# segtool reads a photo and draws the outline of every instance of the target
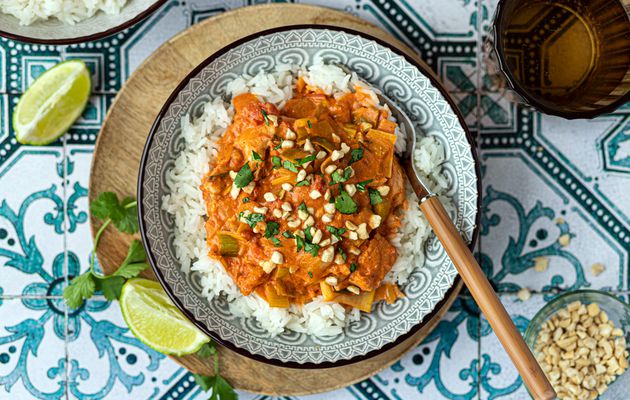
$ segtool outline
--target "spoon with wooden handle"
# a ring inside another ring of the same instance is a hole
[[[414,126],[406,114],[402,112],[394,102],[385,96],[377,93],[378,98],[382,103],[387,104],[402,131],[406,136],[406,148],[401,160],[407,176],[416,194],[420,200],[420,207],[459,273],[466,285],[520,374],[524,383],[535,399],[547,400],[556,399],[556,393],[514,324],[483,272],[438,198],[422,180],[416,170],[413,160],[413,153],[416,143],[416,138]],[[346,73],[352,73],[345,65],[339,65]]]

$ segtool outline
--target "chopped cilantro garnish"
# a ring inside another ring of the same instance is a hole
[[[310,184],[309,181],[305,180],[303,180],[295,184],[296,187],[303,186],[308,186]]]
[[[250,199],[249,197],[245,197],[242,199],[242,203],[247,203],[251,200]]]
[[[262,161],[262,157],[255,151],[252,151],[252,160],[255,160]]]
[[[342,190],[339,194],[335,199],[335,206],[337,210],[343,214],[351,214],[357,211],[358,208],[356,203],[348,193]]]
[[[279,239],[275,237],[271,237],[270,240],[276,247],[282,247],[281,244],[280,240]]]
[[[346,179],[343,176],[339,171],[338,169],[331,174],[332,181],[331,184],[332,185],[339,183],[345,182]]]
[[[265,238],[269,238],[278,234],[279,232],[279,223],[272,221],[268,221],[266,225],[266,228],[264,236]]]
[[[292,172],[297,173],[298,171],[295,165],[291,161],[287,160],[286,159],[283,163],[283,167],[288,170]]]
[[[308,274],[310,278],[313,278],[313,273],[310,271],[308,271]]]
[[[312,242],[313,237],[311,231],[312,231],[312,227],[308,227],[302,232],[304,232],[304,236],[306,241],[311,242]]]
[[[264,216],[263,214],[255,213],[250,214],[250,215],[243,217],[249,226],[253,229],[259,221],[260,222],[264,220]]]
[[[286,231],[281,234],[286,238],[294,238],[295,236],[292,232],[288,231]]]
[[[234,180],[235,187],[242,188],[248,185],[253,179],[253,174],[250,168],[248,163],[245,163],[239,171]]]
[[[299,236],[295,236],[297,250],[298,252],[301,251],[305,244],[305,243],[304,239]]]
[[[327,230],[332,234],[338,238],[341,239],[341,236],[348,230],[345,228],[338,228],[329,225],[328,227],[327,225]]]
[[[331,204],[335,202],[335,198],[331,195],[328,201],[328,203],[332,203]]]
[[[275,150],[277,150],[281,148],[282,142],[279,143],[275,146],[272,148]]]
[[[319,245],[306,242],[305,241],[304,247],[304,251],[311,254],[313,257],[317,257],[320,247]]]
[[[309,156],[299,159],[296,160],[297,164],[298,165],[302,165],[309,162],[313,161],[316,159],[316,155],[309,155]]]
[[[374,179],[370,179],[356,183],[356,187],[359,191],[364,192],[367,184],[371,183],[373,180]]]
[[[351,167],[348,167],[344,169],[344,171],[343,176],[346,181],[351,177],[353,172]]]
[[[310,130],[311,128],[312,130],[312,125],[310,120],[311,119],[307,120],[307,124]]]
[[[279,168],[282,166],[282,162],[279,156],[273,156],[271,160],[272,160],[273,167],[274,169]]]
[[[238,220],[241,220],[244,214],[244,212],[242,211],[240,212],[239,212],[238,216]]]
[[[298,207],[299,210],[307,212],[308,210],[306,205],[305,202],[302,202]]]
[[[361,148],[356,148],[358,149],[353,149],[351,152],[351,158],[349,162],[349,164],[352,164],[362,159],[363,157],[364,150]]]
[[[351,263],[350,267],[350,271],[351,273],[355,271],[357,267],[356,263]]]
[[[369,196],[371,205],[376,205],[382,202],[383,200],[380,193],[375,189],[368,188]]]
[[[343,261],[345,261],[347,260],[347,256],[342,247],[340,245],[337,250],[339,255],[342,257]]]
[[[263,109],[261,109],[261,112],[263,116],[265,123],[268,127],[269,124],[269,121],[266,111]]]

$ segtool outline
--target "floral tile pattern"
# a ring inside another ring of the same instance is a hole
[[[96,297],[78,310],[67,311],[60,296],[68,278],[86,270],[92,247],[88,222],[87,190],[93,146],[108,109],[117,91],[137,66],[163,42],[186,27],[229,9],[255,4],[258,0],[170,0],[147,20],[123,32],[99,41],[69,46],[41,46],[0,39],[0,399],[207,399],[190,374],[169,359],[140,344],[128,331],[117,305]],[[543,115],[511,101],[510,94],[503,91],[488,59],[487,41],[497,0],[313,0],[307,2],[344,10],[381,26],[415,49],[443,80],[478,141],[482,165],[483,201],[481,234],[477,249],[478,257],[519,328],[523,330],[552,291],[591,288],[608,290],[629,298],[630,203],[624,200],[630,196],[630,104],[596,120],[571,122]],[[463,293],[429,337],[397,363],[368,380],[343,389],[298,399],[529,399],[516,372],[473,300]],[[83,59],[93,72],[94,94],[82,117],[65,137],[46,147],[19,146],[10,124],[13,109],[20,95],[37,76],[58,62],[75,58]],[[523,303],[513,293],[526,286],[535,294]],[[270,397],[241,392],[241,399],[266,399]],[[593,274],[593,266],[604,268],[599,275]]]

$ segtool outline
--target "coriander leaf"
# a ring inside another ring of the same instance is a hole
[[[234,183],[237,188],[242,188],[248,185],[253,179],[253,174],[248,163],[246,162],[239,171],[234,179]]]
[[[271,160],[275,170],[275,168],[280,168],[282,165],[280,157],[276,156],[273,156]]]
[[[110,218],[111,218],[114,225],[117,229],[121,232],[132,234],[138,232],[139,228],[137,212],[137,207],[135,204],[129,207],[121,207],[121,212],[119,217],[117,214],[111,214]]]
[[[295,184],[296,187],[304,186],[308,186],[310,184],[307,180],[303,180]]]
[[[309,242],[305,242],[304,245],[304,251],[311,254],[313,257],[317,257],[320,247],[319,245],[310,243]]]
[[[146,260],[146,254],[143,246],[140,240],[136,240],[138,239],[132,241],[128,250],[127,255],[122,265],[133,263],[142,262]]]
[[[306,157],[301,159],[296,160],[298,165],[302,165],[315,160],[316,158],[316,156],[314,155],[310,155]]]
[[[299,236],[295,236],[297,250],[298,252],[301,251],[305,244],[305,243],[304,239]]]
[[[311,227],[307,227],[307,228],[303,230],[305,239],[308,242],[312,242],[313,237],[311,232],[312,230],[312,228]]]
[[[209,400],[237,400],[238,397],[231,385],[222,377],[220,375],[216,375],[213,377],[214,381],[212,387],[213,391]]]
[[[276,247],[282,247],[281,245],[281,241],[277,238],[275,237],[271,237],[270,240],[274,245]]]
[[[341,183],[346,181],[347,180],[339,171],[338,169],[331,174],[332,182],[331,184]]]
[[[260,222],[264,220],[264,215],[262,214],[257,213],[253,213],[248,216],[244,217],[243,217],[246,221],[249,226],[253,229],[256,225],[259,221]]]
[[[193,373],[193,374],[195,381],[198,385],[203,391],[208,391],[212,386],[213,388],[214,381],[214,377],[211,377],[199,374]]]
[[[247,203],[251,200],[250,199],[249,197],[245,197],[242,199],[242,203]]]
[[[350,267],[350,271],[351,273],[355,271],[357,267],[356,263],[351,263]]]
[[[364,150],[361,148],[356,148],[358,149],[353,149],[351,152],[351,158],[349,162],[349,166],[350,165],[362,159],[363,158]]]
[[[344,262],[347,260],[347,256],[345,252],[341,246],[340,245],[337,249],[338,253],[342,258]]]
[[[119,299],[122,289],[123,284],[125,283],[125,279],[121,276],[111,276],[109,277],[101,278],[97,278],[99,283],[100,289],[107,300],[111,301]]]
[[[342,190],[339,194],[335,199],[335,206],[338,211],[343,214],[351,214],[357,211],[358,208],[356,202],[352,198],[347,192]]]
[[[345,181],[346,181],[352,176],[353,172],[353,171],[351,167],[347,167],[344,171],[343,176]]]
[[[92,297],[96,287],[93,275],[90,271],[87,272],[74,278],[73,278],[69,286],[64,289],[63,295],[69,307],[74,308],[78,308],[83,304],[83,300]]]
[[[252,151],[252,159],[255,160],[262,161],[262,159],[260,155],[255,151]]]
[[[295,237],[293,233],[289,231],[286,231],[281,234],[286,238],[293,238]]]
[[[114,193],[110,192],[102,192],[97,198],[93,200],[90,206],[90,211],[93,216],[102,220],[109,218],[112,209],[120,207],[117,197]]]
[[[304,211],[308,211],[307,207],[304,201],[298,206],[298,208],[299,210]]]
[[[265,110],[263,109],[261,109],[261,112],[263,116],[265,123],[268,127],[269,124],[269,121],[268,116]]]
[[[266,225],[266,227],[264,235],[265,238],[269,238],[279,233],[279,223],[272,221],[268,221]]]
[[[201,346],[201,347],[196,353],[199,357],[203,358],[207,358],[212,357],[215,353],[216,355],[216,347],[215,347],[213,342],[208,342]]]
[[[382,202],[383,200],[378,190],[372,189],[370,188],[368,189],[370,201],[371,205],[376,205]]]
[[[282,142],[278,143],[275,147],[274,145],[273,150],[277,150],[281,148]]]
[[[138,263],[132,263],[124,265],[121,265],[118,269],[113,275],[124,277],[122,278],[130,279],[138,276],[142,271],[146,270],[150,265],[144,262]]]
[[[310,119],[308,119],[307,122],[308,127],[311,129],[312,129],[312,125]]]
[[[310,278],[313,278],[313,273],[310,271],[308,271],[308,274]]]
[[[371,179],[363,181],[357,183],[356,186],[357,190],[364,192],[367,184],[371,183],[373,180],[374,179]]]
[[[345,228],[337,228],[333,226],[327,226],[327,230],[332,234],[338,238],[341,239],[341,236],[348,230]]]
[[[292,172],[297,173],[298,171],[296,167],[291,161],[287,160],[286,159],[283,163],[283,167],[288,170]]]

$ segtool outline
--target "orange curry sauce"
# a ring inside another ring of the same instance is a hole
[[[294,97],[280,110],[250,94],[237,95],[233,100],[235,111],[234,121],[217,144],[218,156],[201,186],[207,209],[206,231],[211,257],[220,260],[244,295],[256,292],[274,307],[287,307],[292,303],[303,304],[320,295],[329,300],[370,312],[374,302],[385,299],[389,304],[403,295],[396,285],[382,282],[397,258],[397,249],[386,239],[397,231],[401,223],[400,215],[406,204],[403,172],[394,154],[396,124],[387,119],[388,112],[377,107],[373,99],[358,86],[357,91],[335,98],[310,89],[301,78],[296,85]]]

